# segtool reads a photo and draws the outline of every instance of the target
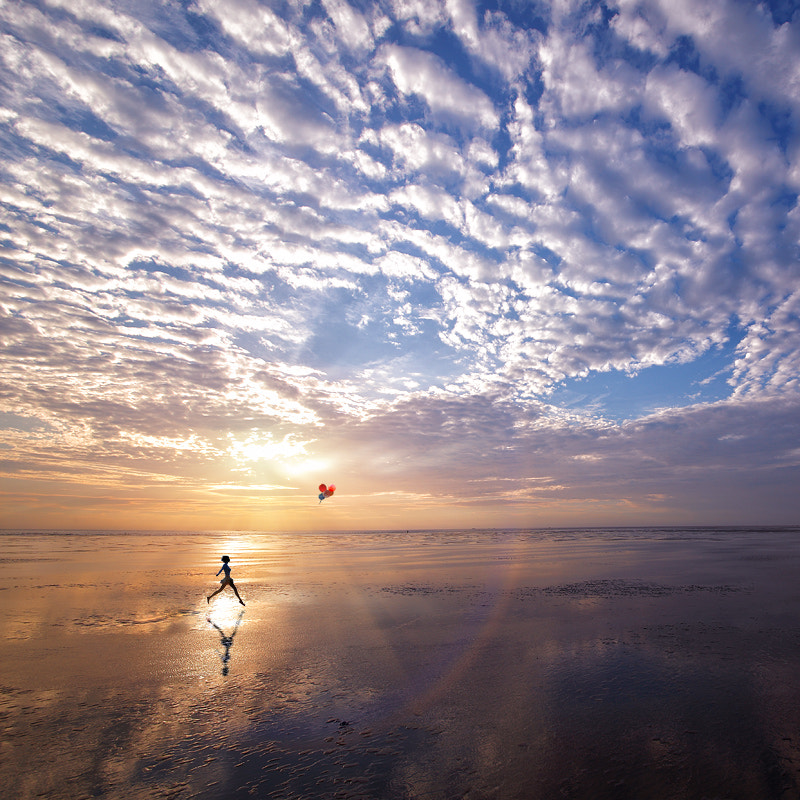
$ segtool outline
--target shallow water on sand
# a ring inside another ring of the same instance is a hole
[[[443,798],[800,798],[800,530],[651,529],[297,534],[235,533],[0,533],[5,581],[0,593],[3,650],[0,656],[0,797],[19,798]],[[228,553],[245,609],[228,589],[207,604],[222,553]]]

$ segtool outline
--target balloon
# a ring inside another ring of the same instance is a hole
[[[335,485],[331,484],[330,486],[326,486],[324,483],[319,485],[319,494],[318,496],[321,503],[325,499],[331,497],[334,493],[335,489]]]

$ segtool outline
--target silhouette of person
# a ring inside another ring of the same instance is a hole
[[[224,590],[226,586],[230,586],[233,590],[241,605],[245,605],[238,592],[233,580],[230,576],[231,569],[229,565],[230,558],[224,554],[221,558],[223,565],[216,575],[219,576],[220,573],[224,571],[225,575],[221,581],[221,585],[217,590],[207,597],[207,603],[209,603],[211,598]]]
[[[233,630],[230,635],[226,635],[224,631],[208,616],[207,621],[220,633],[220,642],[224,649],[224,651],[221,657],[222,661],[222,674],[227,675],[229,671],[228,663],[230,660],[230,649],[233,644],[233,640],[243,616],[245,612],[242,610],[237,619]]]

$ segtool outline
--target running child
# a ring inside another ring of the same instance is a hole
[[[218,572],[217,576],[224,571],[224,576],[221,581],[221,585],[217,590],[207,597],[207,603],[209,603],[211,598],[224,590],[228,585],[232,588],[241,605],[245,605],[238,592],[233,580],[230,576],[231,570],[229,563],[230,559],[227,555],[223,555],[221,558],[223,565]]]

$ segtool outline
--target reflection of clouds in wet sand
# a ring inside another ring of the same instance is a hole
[[[558,758],[545,759],[536,780],[548,796],[584,796],[593,785],[596,797],[614,796],[615,788],[624,796],[653,798],[718,796],[767,799],[797,789],[797,771],[779,763],[778,752],[781,737],[765,717],[753,679],[753,667],[764,659],[764,651],[754,646],[747,656],[738,650],[754,644],[747,635],[709,639],[705,626],[683,624],[612,636],[578,644],[554,654],[547,670],[546,702],[540,711],[550,731],[547,752],[571,751],[571,767],[566,775]],[[676,652],[675,628],[685,640],[683,652]]]

